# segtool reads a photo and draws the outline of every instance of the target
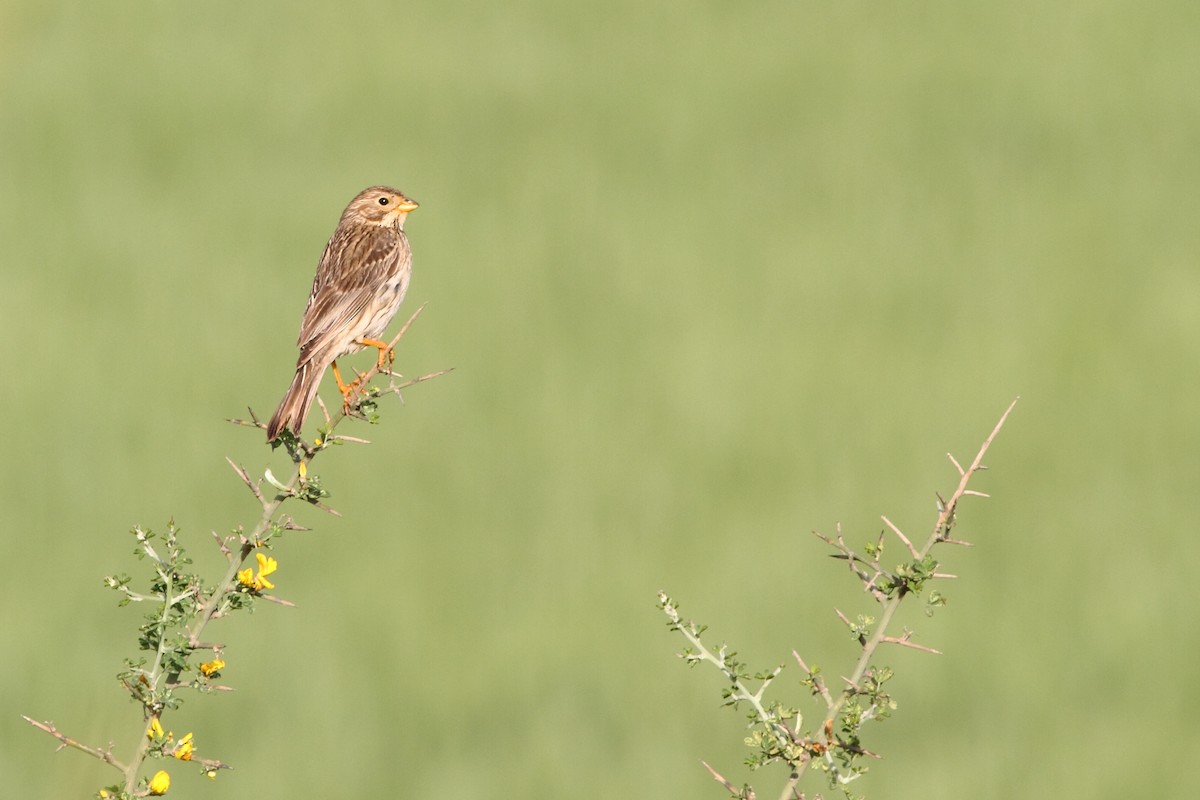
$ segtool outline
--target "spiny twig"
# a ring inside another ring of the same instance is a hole
[[[52,722],[39,722],[25,715],[21,715],[24,720],[33,726],[49,734],[61,742],[60,749],[67,747],[75,748],[111,765],[120,771],[125,772],[127,767],[113,756],[111,751],[112,745],[106,751],[91,747],[67,736],[59,731]]]

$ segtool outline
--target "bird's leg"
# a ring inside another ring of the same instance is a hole
[[[357,390],[361,380],[358,378],[348,384],[343,381],[335,360],[331,365],[332,371],[339,390],[343,398],[343,411],[349,414],[350,406],[350,398]]]
[[[331,366],[339,391],[343,396],[343,411],[349,414],[351,405],[351,398],[362,389],[364,384],[363,375],[356,372],[356,378],[349,383],[343,382],[337,363],[333,361]],[[353,341],[357,344],[364,347],[374,347],[378,350],[377,361],[377,369],[383,372],[386,366],[389,373],[395,357],[394,351],[387,343],[377,339],[363,337]]]
[[[384,368],[386,362],[389,372],[394,361],[395,355],[394,351],[387,343],[377,339],[367,338],[363,337],[356,340],[357,345],[376,347],[378,351],[377,367],[381,372]]]
[[[332,371],[340,393],[345,397],[354,389],[353,384],[346,384],[342,379],[336,361],[331,362]]]

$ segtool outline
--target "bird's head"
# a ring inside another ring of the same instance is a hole
[[[360,192],[347,207],[342,216],[342,222],[351,221],[368,224],[403,229],[405,218],[409,212],[417,208],[418,204],[396,189],[384,186],[375,186]]]

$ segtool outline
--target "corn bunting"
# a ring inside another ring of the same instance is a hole
[[[394,188],[375,186],[362,191],[347,206],[324,251],[317,270],[297,341],[300,351],[293,380],[267,427],[267,441],[274,441],[286,426],[298,436],[327,367],[331,367],[345,403],[357,386],[357,382],[343,383],[335,360],[369,346],[377,348],[380,367],[391,356],[387,344],[379,339],[397,312],[407,291],[411,274],[411,249],[403,229],[406,216],[419,205]]]

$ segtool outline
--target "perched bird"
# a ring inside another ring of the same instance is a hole
[[[381,337],[401,305],[409,284],[412,264],[411,248],[403,229],[406,216],[419,205],[394,188],[375,186],[360,192],[346,208],[321,257],[297,341],[300,348],[294,379],[267,426],[267,441],[274,441],[286,426],[298,436],[327,367],[332,367],[339,389],[347,403],[358,382],[343,383],[335,360],[369,346],[378,348],[380,367],[391,354]]]

